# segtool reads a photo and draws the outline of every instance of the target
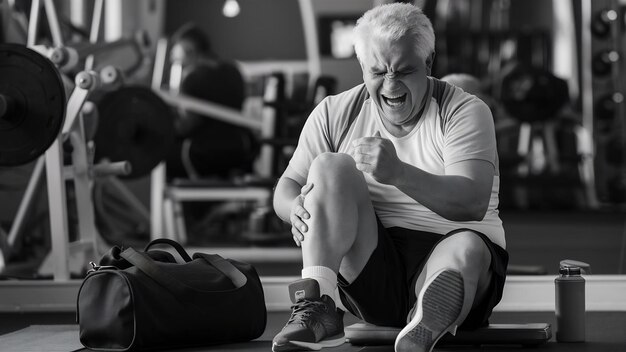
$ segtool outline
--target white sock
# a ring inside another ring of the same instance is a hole
[[[331,269],[327,267],[321,266],[310,266],[302,269],[302,278],[308,278],[315,279],[319,283],[320,291],[320,297],[323,295],[327,295],[335,300],[335,292],[337,288],[337,274]]]

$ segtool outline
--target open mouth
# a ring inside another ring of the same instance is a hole
[[[405,93],[406,94],[392,96],[382,95],[382,97],[385,103],[390,106],[393,107],[401,106],[406,100],[407,94]]]

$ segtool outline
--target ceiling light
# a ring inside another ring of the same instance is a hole
[[[222,10],[224,16],[227,17],[232,18],[237,16],[240,12],[240,7],[237,1],[238,0],[226,0],[224,3]]]

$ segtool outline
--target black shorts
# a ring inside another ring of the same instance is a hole
[[[441,240],[465,229],[456,230],[444,235],[393,227],[386,230],[378,220],[378,244],[359,276],[350,285],[340,274],[338,278],[339,292],[343,304],[352,314],[369,323],[381,326],[405,327],[407,315],[416,302],[415,287],[419,275],[430,253]],[[501,299],[506,276],[506,270],[508,263],[508,252],[489,240],[484,234],[471,230],[484,240],[491,253],[491,269],[493,273],[487,294],[479,304],[474,306],[459,329],[474,329],[488,324],[488,319],[493,309]]]

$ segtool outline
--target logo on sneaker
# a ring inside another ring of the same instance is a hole
[[[297,301],[305,298],[305,294],[306,294],[305,290],[300,290],[296,291],[294,295],[295,295],[295,300]]]

